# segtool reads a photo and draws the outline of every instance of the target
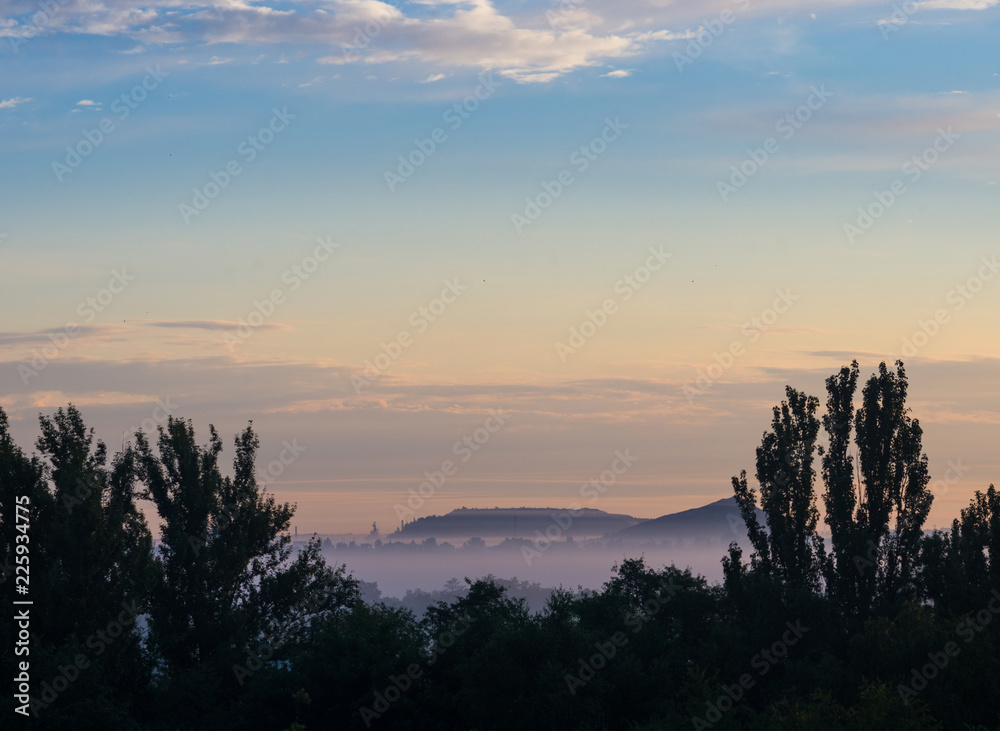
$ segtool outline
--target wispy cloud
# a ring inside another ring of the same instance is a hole
[[[204,0],[178,4],[173,0],[164,0],[140,7],[128,7],[133,0],[94,0],[85,13],[67,5],[45,30],[55,33],[76,33],[128,37],[141,44],[122,53],[139,53],[149,44],[227,44],[232,48],[253,44],[314,44],[319,48],[341,47],[340,52],[318,56],[320,63],[366,63],[414,62],[444,68],[490,69],[521,83],[545,83],[577,69],[640,54],[658,42],[690,37],[691,30],[675,31],[660,24],[667,18],[647,17],[640,28],[633,23],[607,22],[601,13],[622,13],[612,4],[598,2],[590,9],[558,14],[557,22],[549,21],[544,13],[503,14],[491,0],[452,0],[448,2],[414,3],[405,10],[378,0],[306,0],[288,9],[231,1],[221,13]],[[233,63],[233,57],[212,56],[202,67]],[[24,34],[17,22],[0,30],[0,36]],[[363,44],[357,42],[360,29],[377,28]],[[427,82],[449,75],[446,71],[424,72]],[[420,5],[437,5],[434,13],[421,12]]]
[[[0,347],[44,344],[48,344],[52,341],[52,337],[59,338],[67,338],[67,328],[48,328],[39,330],[20,332],[0,332]],[[78,338],[111,333],[118,329],[114,326],[76,326],[73,337]]]
[[[0,100],[0,109],[12,109],[21,104],[32,101],[33,97],[13,97],[12,99]]]
[[[180,320],[176,321],[149,321],[142,323],[149,327],[179,329],[198,329],[214,331],[223,331],[232,330],[241,326],[241,322],[220,320]],[[293,331],[291,327],[276,323],[264,323],[253,328],[257,330],[276,330]]]
[[[492,0],[428,0],[399,7],[379,0],[308,0],[280,7],[229,0],[223,5],[205,0],[153,0],[152,4],[140,4],[135,0],[95,0],[63,4],[44,30],[49,33],[83,34],[130,38],[140,45],[116,53],[141,53],[148,44],[227,44],[227,48],[264,44],[293,44],[340,50],[316,55],[321,63],[366,63],[414,62],[440,68],[491,69],[520,83],[545,83],[582,68],[593,67],[655,51],[655,44],[692,39],[703,19],[732,5],[712,0],[702,4],[648,3],[639,14],[633,3],[608,0],[588,0],[587,7],[546,14],[541,7],[500,11]],[[918,7],[928,10],[983,11],[999,5],[1000,0],[923,0]],[[745,12],[759,14],[802,9],[800,0],[772,0]],[[34,29],[13,20],[0,29],[0,36],[23,37]],[[212,56],[202,67],[233,63],[234,57]],[[603,75],[609,78],[624,78],[628,72],[619,68]],[[429,79],[443,72],[417,69],[415,73]],[[434,6],[433,13],[422,10],[423,6]],[[356,40],[368,32],[365,44]]]
[[[919,7],[929,9],[977,10],[987,10],[1000,4],[1000,0],[925,0],[919,4]]]

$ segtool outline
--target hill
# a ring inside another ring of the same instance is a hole
[[[740,543],[747,543],[746,526],[742,518],[735,498],[729,497],[700,507],[666,515],[621,529],[611,537],[626,542],[667,542],[673,545],[726,545],[735,540]],[[765,525],[764,513],[757,508],[757,516],[761,525]]]
[[[559,519],[565,525],[567,510],[557,508],[496,508],[490,509],[460,508],[441,516],[428,516],[414,520],[392,534],[391,538],[421,538],[425,537],[446,538],[464,537],[497,538],[534,538],[536,530],[543,533]],[[617,532],[641,523],[643,519],[621,514],[612,514],[596,509],[584,508],[559,535],[578,537],[594,537]]]

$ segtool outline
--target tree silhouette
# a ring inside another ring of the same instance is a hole
[[[858,371],[856,362],[827,381],[829,410],[824,424],[830,437],[830,449],[824,456],[824,475],[827,480],[826,504],[835,560],[827,566],[828,592],[845,602],[845,609],[862,618],[869,616],[875,606],[915,597],[917,588],[915,571],[918,563],[924,523],[932,503],[926,454],[922,450],[922,430],[917,420],[911,418],[906,403],[908,383],[902,361],[894,374],[881,362],[877,375],[872,376],[863,389],[861,408],[850,418]],[[853,421],[858,452],[857,469],[860,478],[855,483],[854,462],[847,451]]]
[[[624,558],[599,590],[556,590],[537,614],[509,592],[529,585],[486,577],[427,592],[423,616],[382,603],[373,584],[362,602],[359,581],[325,565],[316,538],[295,554],[287,532],[294,507],[276,501],[253,477],[259,443],[251,424],[236,437],[232,473],[224,475],[219,463],[223,443],[213,427],[207,444],[198,444],[191,422],[170,418],[152,443],[142,434],[112,458],[73,405],[40,418],[39,455],[28,457],[12,440],[6,414],[0,409],[0,531],[7,587],[23,541],[15,526],[18,500],[30,497],[33,696],[46,686],[31,727],[168,731],[188,729],[333,731],[376,728],[410,730],[544,728],[551,731],[661,731],[672,728],[829,729],[1000,728],[1000,558],[1000,490],[979,491],[947,531],[922,534],[931,499],[920,425],[906,407],[907,379],[901,362],[891,372],[883,363],[858,395],[859,371],[856,361],[826,380],[827,406],[820,419],[818,400],[789,387],[756,451],[756,490],[743,473],[732,481],[753,552],[745,565],[739,545],[731,544],[721,587],[678,567],[652,568],[641,558]],[[823,496],[833,544],[828,555],[818,533],[815,454],[821,456]],[[89,642],[125,602],[140,618],[94,646]],[[155,545],[137,502],[151,499],[160,518],[160,541]],[[12,637],[18,628],[5,612],[0,627]],[[14,676],[13,655],[4,653],[3,666]],[[765,521],[757,521],[758,496]]]
[[[109,461],[106,446],[87,428],[78,409],[71,405],[39,419],[41,431],[37,444],[49,485],[33,492],[40,508],[32,528],[33,606],[37,606],[33,628],[44,640],[46,647],[35,673],[59,691],[59,677],[74,681],[58,698],[43,685],[38,697],[45,706],[36,708],[45,725],[58,729],[71,723],[96,726],[124,724],[122,709],[141,704],[148,691],[151,676],[138,617],[145,612],[152,575],[152,538],[145,519],[136,504],[135,454],[128,448]]]
[[[207,446],[198,446],[192,422],[170,418],[165,428],[160,427],[156,455],[141,431],[136,436],[143,478],[161,518],[161,542],[156,555],[158,579],[151,596],[151,639],[174,690],[167,697],[185,697],[184,722],[193,728],[208,727],[226,707],[219,708],[219,699],[232,698],[247,676],[285,648],[295,634],[306,630],[310,618],[356,599],[356,588],[324,565],[317,539],[293,560],[288,528],[294,508],[278,502],[255,482],[254,463],[259,441],[250,424],[235,440],[234,477],[222,476],[217,461],[223,445],[213,426]]]
[[[735,496],[755,551],[751,559],[752,565],[788,587],[818,589],[825,553],[823,542],[817,531],[818,513],[814,491],[813,456],[820,424],[815,416],[818,400],[787,386],[786,400],[774,408],[771,431],[765,433],[756,452],[756,477],[760,486],[760,506],[766,517],[767,530],[760,526],[756,516],[756,491],[747,484],[745,471],[732,479]]]
[[[819,401],[787,386],[785,401],[773,411],[772,430],[765,433],[757,453],[757,479],[760,485],[760,506],[766,517],[766,529],[756,520],[757,492],[748,485],[745,472],[731,481],[753,548],[751,568],[792,590],[818,591],[824,579],[827,594],[842,603],[846,612],[861,619],[869,617],[874,607],[916,597],[922,530],[932,501],[926,455],[922,451],[922,431],[918,421],[911,418],[905,404],[908,384],[902,361],[894,374],[883,363],[863,388],[861,406],[855,414],[853,403],[858,380],[858,365],[856,361],[827,380],[827,412],[821,421],[829,439],[828,449],[816,444],[820,424],[815,415]],[[817,530],[818,514],[814,489],[813,454],[818,450],[822,458],[826,520],[831,529],[832,551],[828,557]],[[727,578],[735,586],[741,571],[741,550],[733,545],[725,565]],[[849,452],[853,427],[858,453],[857,464]]]

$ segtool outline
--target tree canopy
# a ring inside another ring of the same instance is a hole
[[[545,730],[778,729],[958,729],[999,727],[1000,568],[1000,495],[993,485],[975,493],[947,531],[924,530],[933,497],[920,424],[907,405],[908,380],[903,364],[883,365],[862,384],[856,361],[826,380],[826,403],[789,386],[756,450],[755,485],[743,470],[731,483],[747,527],[750,556],[735,542],[723,559],[724,583],[715,586],[683,567],[650,567],[643,558],[625,558],[599,590],[556,590],[535,614],[492,576],[450,585],[421,615],[362,596],[362,582],[325,562],[316,538],[295,550],[287,531],[296,507],[281,502],[254,478],[259,441],[251,423],[234,438],[231,469],[223,468],[224,443],[213,427],[202,444],[190,421],[172,418],[153,435],[139,432],[113,456],[72,405],[39,418],[40,435],[30,456],[14,442],[5,412],[0,408],[0,544],[3,554],[2,582],[11,597],[25,544],[31,547],[31,695],[25,727],[48,729],[260,729]],[[17,637],[17,623],[7,611],[0,620],[7,637]],[[19,657],[4,653],[4,670],[14,679]],[[147,501],[158,525],[149,525],[139,502]]]

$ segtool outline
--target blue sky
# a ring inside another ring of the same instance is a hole
[[[957,301],[953,293],[995,256],[1000,107],[997,1],[935,0],[902,5],[883,2],[457,2],[135,3],[130,0],[66,0],[50,3],[0,1],[0,263],[0,401],[29,443],[38,412],[73,400],[111,442],[154,412],[156,399],[173,398],[204,432],[209,421],[232,433],[252,417],[272,452],[294,437],[312,446],[271,487],[315,508],[305,530],[362,529],[369,519],[392,520],[392,505],[495,407],[516,415],[425,509],[437,513],[461,504],[560,504],[617,449],[632,446],[643,458],[600,507],[652,516],[728,494],[728,476],[749,465],[757,441],[786,382],[820,395],[823,378],[856,356],[869,371],[943,308],[948,319],[907,360],[934,473],[961,458],[974,468],[938,500],[932,518],[944,522],[997,475],[996,317],[1000,277]],[[672,256],[572,357],[562,361],[554,348],[646,260],[653,245]],[[455,277],[468,288],[361,394],[349,382]],[[734,342],[747,350],[692,402],[682,392]],[[741,326],[768,310],[780,289],[800,298],[752,343]],[[235,348],[223,341],[277,288],[284,301]],[[22,371],[69,321],[87,325],[26,381]],[[573,181],[521,232],[511,219],[552,187],[565,170]],[[240,170],[202,212],[185,217],[182,208],[234,162]],[[321,239],[339,245],[293,292],[282,276],[307,260]],[[86,323],[78,308],[107,287],[116,270],[134,278]],[[905,187],[858,237],[846,231],[895,184]],[[402,183],[386,184],[390,174],[436,135],[440,140]],[[725,198],[719,191],[741,165],[754,172]],[[775,125],[796,112],[803,117],[787,140]],[[594,158],[580,170],[581,147]],[[598,144],[610,121],[617,131]]]

